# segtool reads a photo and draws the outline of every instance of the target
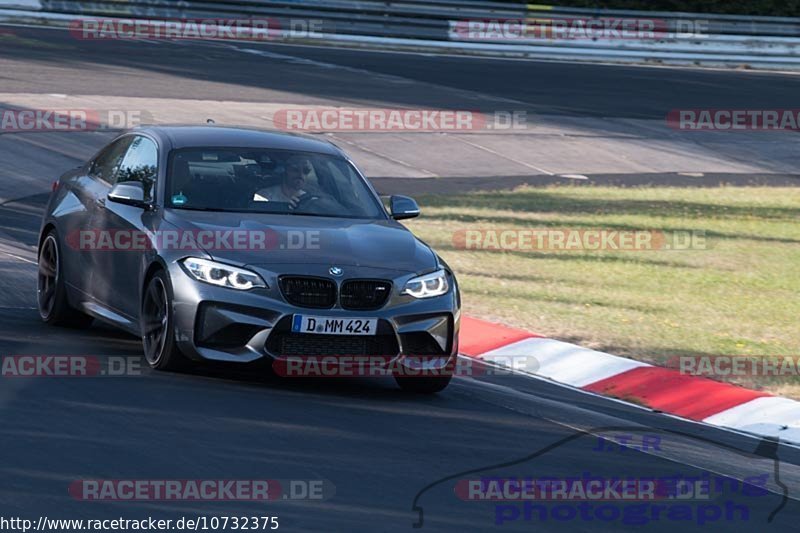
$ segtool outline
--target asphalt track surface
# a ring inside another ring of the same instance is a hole
[[[692,516],[677,520],[663,516],[637,528],[650,531],[733,531],[794,530],[800,515],[800,453],[794,448],[698,425],[541,381],[506,375],[457,378],[446,392],[432,397],[408,396],[385,380],[279,380],[262,376],[258,369],[204,367],[183,375],[142,371],[141,376],[58,379],[0,379],[0,517],[101,519],[154,517],[160,519],[205,516],[278,516],[283,531],[404,531],[421,524],[423,531],[487,530],[495,525],[497,515],[515,516],[498,527],[506,531],[554,530],[613,531],[629,526],[599,516],[526,520],[523,505],[462,501],[453,493],[457,480],[493,477],[700,477],[707,475],[766,480],[770,491],[754,497],[730,486],[710,502],[691,502]],[[266,45],[264,50],[297,58],[293,61],[244,54],[222,47],[197,44],[79,43],[58,32],[13,28],[16,38],[0,47],[0,92],[62,93],[240,100],[311,102],[320,97],[354,103],[463,106],[463,89],[527,102],[544,112],[600,116],[663,116],[663,109],[682,105],[736,108],[753,104],[754,98],[773,108],[791,107],[800,78],[780,75],[429,57]],[[139,341],[98,324],[85,332],[43,326],[35,309],[35,241],[47,184],[108,138],[97,134],[63,141],[16,144],[0,135],[0,188],[8,201],[0,205],[0,354],[121,356],[141,358]],[[336,491],[323,501],[229,502],[84,502],[70,497],[68,486],[80,479],[254,479],[323,480]],[[423,90],[402,90],[344,67],[404,76],[454,90],[449,101]],[[598,437],[614,431],[659,440],[659,449],[597,451]],[[718,519],[698,524],[698,507],[714,503],[724,510]],[[733,515],[739,519],[726,520],[726,501],[746,507]],[[344,68],[318,67],[306,60],[337,64]]]

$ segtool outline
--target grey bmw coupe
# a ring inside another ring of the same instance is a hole
[[[413,199],[395,195],[383,201],[346,155],[333,144],[304,136],[236,128],[173,126],[137,128],[116,138],[87,163],[57,179],[42,222],[39,244],[38,306],[43,321],[54,325],[87,326],[97,318],[141,337],[146,360],[153,369],[180,370],[190,361],[208,360],[243,363],[264,359],[283,369],[314,369],[306,375],[364,375],[352,368],[388,368],[402,389],[432,393],[447,387],[456,361],[460,320],[460,295],[455,275],[439,256],[397,221],[420,215]]]

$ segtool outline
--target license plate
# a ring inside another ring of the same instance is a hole
[[[356,318],[338,318],[314,316],[303,315],[293,314],[292,332],[298,333],[340,335],[376,335],[378,319]]]

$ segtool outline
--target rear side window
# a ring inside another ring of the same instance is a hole
[[[91,166],[89,174],[95,178],[103,181],[111,185],[115,185],[115,179],[116,171],[125,154],[128,147],[132,141],[132,137],[126,137],[116,141],[110,145],[96,157]]]
[[[145,201],[149,202],[153,200],[153,192],[157,174],[157,170],[158,152],[155,143],[146,137],[136,136],[132,142],[116,174],[116,183],[131,182],[139,182],[143,185],[145,193]]]

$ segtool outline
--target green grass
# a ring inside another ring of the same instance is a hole
[[[437,250],[459,275],[466,313],[612,353],[658,364],[679,355],[800,355],[800,188],[711,188],[707,189],[645,188],[554,187],[550,188],[524,188],[510,191],[418,198],[424,215],[407,226]],[[682,251],[509,251],[464,250],[454,245],[453,233],[468,229],[543,228],[705,230],[707,249]]]

